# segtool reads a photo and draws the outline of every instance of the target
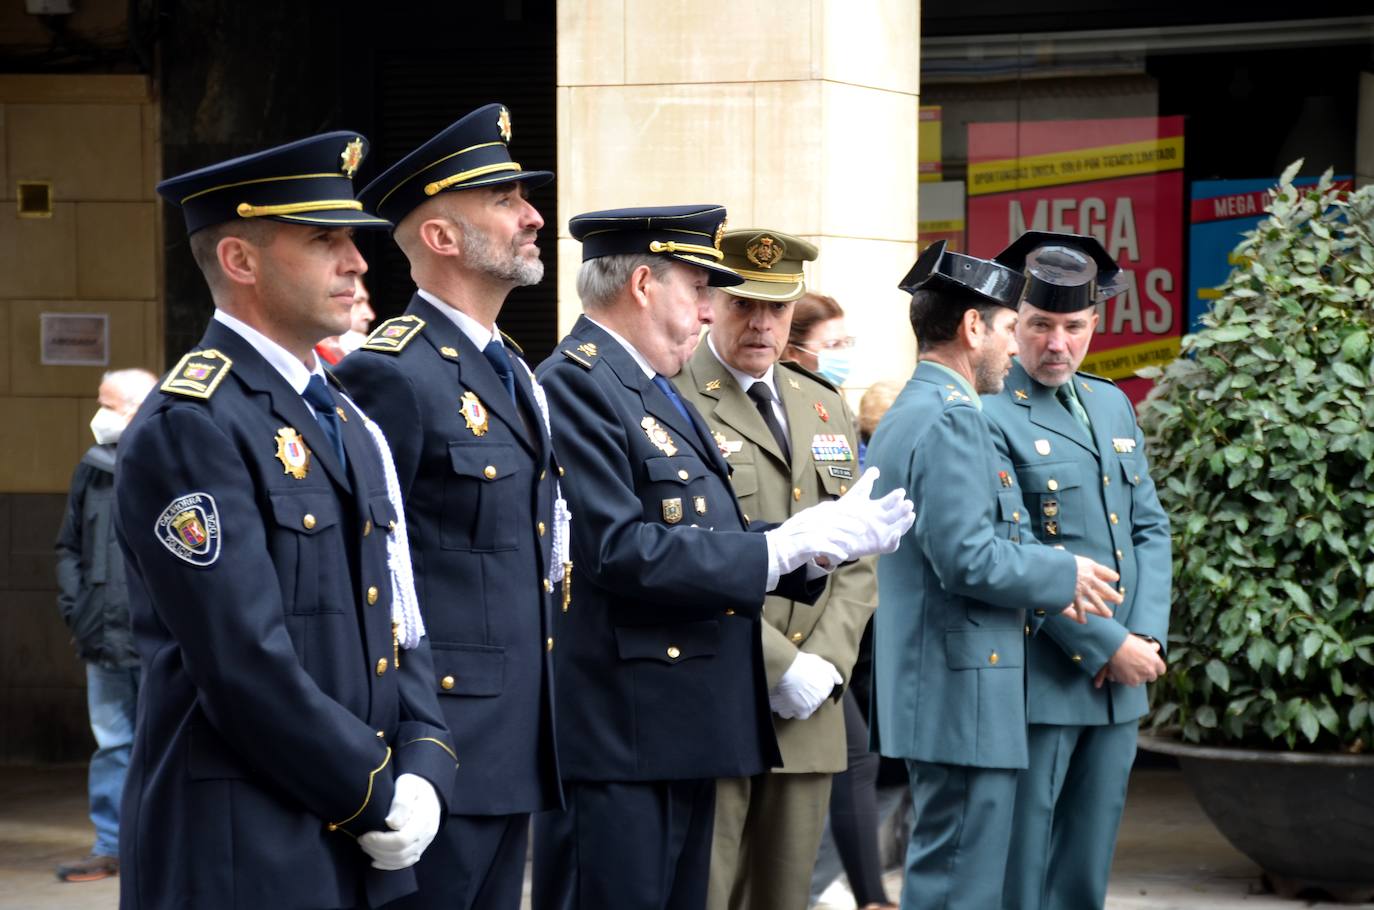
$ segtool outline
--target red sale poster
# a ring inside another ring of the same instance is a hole
[[[1082,369],[1114,379],[1135,402],[1143,398],[1151,383],[1133,376],[1137,369],[1175,359],[1185,318],[1182,275],[1183,209],[1183,117],[973,124],[968,127],[967,234],[970,254],[991,258],[1027,229],[1095,235],[1127,273],[1127,290],[1099,307],[1098,331]]]

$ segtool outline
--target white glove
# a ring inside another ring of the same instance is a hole
[[[391,831],[375,831],[362,834],[358,839],[359,845],[371,859],[373,868],[390,871],[406,868],[416,863],[436,835],[440,820],[440,802],[431,783],[416,774],[406,773],[396,778],[391,808],[384,821]]]
[[[778,684],[769,694],[770,709],[779,716],[786,719],[805,719],[810,717],[832,693],[835,686],[843,683],[843,678],[829,661],[817,655],[801,651],[783,675]]]

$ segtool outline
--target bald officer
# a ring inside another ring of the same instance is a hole
[[[1049,613],[1110,612],[1103,603],[1119,603],[1115,573],[1085,557],[1035,544],[1008,458],[995,447],[981,398],[999,391],[1015,350],[1015,307],[1024,281],[1019,273],[995,263],[946,251],[939,241],[924,252],[901,286],[912,292],[911,322],[919,344],[919,362],[913,375],[877,428],[866,455],[882,470],[881,483],[907,488],[918,512],[911,545],[879,561],[880,603],[874,626],[874,735],[883,755],[907,760],[915,817],[902,896],[903,907],[989,910],[1001,899],[1017,773],[1027,763],[1024,674],[1026,641]]]
[[[380,434],[322,370],[312,346],[348,328],[356,277],[367,268],[351,240],[352,229],[387,226],[353,200],[352,177],[366,149],[355,133],[328,133],[169,179],[157,191],[185,214],[191,247],[216,303],[215,316],[198,347],[183,358],[147,400],[121,442],[116,481],[118,531],[126,557],[133,628],[145,678],[121,818],[121,906],[125,908],[374,908],[415,890],[413,864],[434,836],[455,768],[454,750],[431,689],[432,664],[408,575],[388,566],[407,546]]]
[[[551,641],[561,700],[558,720],[568,811],[539,817],[536,829],[536,908],[699,910],[705,903],[716,779],[754,776],[779,763],[761,646],[760,616],[767,591],[812,603],[828,568],[893,546],[912,518],[901,492],[881,502],[867,498],[872,479],[858,483],[847,497],[803,511],[779,527],[751,529],[728,484],[729,467],[697,410],[679,395],[666,376],[678,373],[696,346],[701,325],[712,321],[712,287],[740,284],[740,277],[720,263],[725,210],[717,205],[597,211],[572,218],[570,233],[584,245],[578,289],[586,313],[537,372],[550,398],[555,444],[566,467],[578,585]]]
[[[839,498],[858,480],[857,437],[852,414],[837,386],[792,362],[777,362],[788,338],[793,302],[805,292],[804,262],[816,259],[816,247],[803,239],[770,229],[726,232],[721,244],[725,264],[746,280],[714,294],[711,330],[675,381],[680,393],[702,413],[731,470],[731,484],[745,513],[765,521],[781,521],[821,501]],[[844,720],[840,697],[849,681],[862,631],[877,602],[873,560],[860,560],[835,570],[814,607],[775,596],[766,598],[761,631],[773,726],[783,759],[782,767],[751,777],[726,778],[718,782],[708,907],[800,910],[808,904],[811,869],[824,826],[832,774],[846,768]]]
[[[393,165],[365,188],[359,198],[396,223],[394,238],[407,257],[418,288],[404,315],[381,324],[361,349],[345,358],[337,370],[388,433],[405,497],[417,580],[436,665],[431,680],[461,759],[441,836],[417,868],[421,892],[397,905],[401,908],[517,910],[523,886],[530,813],[562,805],[555,745],[551,657],[546,648],[563,561],[554,551],[554,540],[565,539],[557,512],[557,473],[541,398],[517,346],[499,331],[496,320],[511,289],[540,282],[544,271],[535,237],[544,222],[526,195],[553,178],[549,172],[524,170],[509,154],[513,118],[504,106],[492,103],[466,115]]]
[[[1084,626],[1051,616],[1028,645],[1028,767],[1019,773],[1003,907],[1007,910],[1074,910],[1104,906],[1112,856],[1136,745],[1137,719],[1147,711],[1146,684],[1165,671],[1162,648],[1167,638],[1171,567],[1170,527],[1148,472],[1143,440],[1130,400],[1109,381],[1077,370],[1087,353],[1098,321],[1096,306],[1121,292],[1121,271],[1096,238],[1029,231],[996,258],[1028,279],[1016,329],[1018,355],[1001,394],[987,398],[986,414],[1014,464],[1020,501],[1038,539],[1115,568],[1124,600],[1111,617],[1092,616]]]

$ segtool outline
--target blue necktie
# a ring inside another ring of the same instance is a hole
[[[516,398],[513,366],[505,347],[498,337],[494,337],[484,348],[482,352],[504,384],[513,403],[516,402]]]
[[[695,428],[696,424],[692,419],[684,403],[669,380],[663,374],[656,374],[652,381],[667,397],[687,422]]]
[[[322,376],[315,374],[310,379],[303,394],[304,398],[314,410],[316,419],[333,446],[340,465],[346,467],[346,460],[341,431],[335,403]]]

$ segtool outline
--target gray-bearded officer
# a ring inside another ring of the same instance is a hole
[[[904,907],[988,910],[1000,902],[1018,772],[1027,762],[1024,674],[1026,643],[1048,613],[1067,613],[1082,623],[1085,612],[1110,613],[1104,603],[1120,603],[1115,572],[1084,557],[1036,544],[1006,454],[997,449],[979,397],[999,391],[1015,350],[1015,309],[1024,280],[1019,273],[995,263],[947,251],[940,240],[923,253],[901,286],[912,293],[911,322],[919,344],[919,362],[913,375],[879,425],[866,452],[869,463],[882,469],[879,485],[906,488],[916,507],[917,520],[910,545],[878,561],[880,609],[875,613],[873,735],[884,756],[907,759],[915,817],[901,902]]]
[[[792,362],[777,362],[789,337],[793,302],[805,292],[804,262],[816,259],[817,247],[803,239],[768,229],[727,232],[722,239],[723,262],[747,280],[714,294],[711,330],[675,381],[682,395],[702,412],[731,469],[731,484],[745,512],[764,521],[781,521],[821,501],[842,496],[858,478],[858,439],[853,416],[837,386]],[[841,699],[850,678],[862,632],[876,605],[875,561],[867,558],[836,569],[813,609],[773,595],[766,600],[761,627],[764,661],[782,768],[752,777],[718,781],[708,907],[797,910],[808,903],[811,875],[826,818],[832,774],[846,769],[845,723]]]
[[[1005,910],[1083,910],[1104,905],[1115,841],[1135,753],[1138,719],[1148,708],[1145,685],[1166,670],[1160,653],[1167,634],[1170,599],[1171,547],[1169,523],[1149,474],[1142,437],[1130,400],[1108,380],[1077,371],[1089,349],[1098,320],[1097,305],[1121,292],[1120,269],[1096,238],[1029,231],[996,257],[998,262],[1024,273],[1027,280],[1016,329],[1018,355],[1001,394],[986,399],[986,414],[1014,465],[1023,507],[1039,540],[1116,568],[1124,600],[1111,617],[1091,616],[1085,626],[1050,616],[1028,646],[1027,698],[1029,765],[1019,773],[1010,851],[1002,904]]]
[[[383,438],[320,367],[312,346],[348,328],[356,276],[367,269],[350,236],[353,228],[388,226],[353,200],[352,177],[366,150],[355,133],[328,133],[189,173],[160,183],[157,192],[184,212],[192,249],[217,308],[200,345],[172,369],[122,437],[116,474],[117,526],[126,558],[133,628],[145,675],[121,818],[121,906],[128,910],[377,907],[416,889],[412,865],[434,836],[455,768],[454,752],[431,686],[431,660],[408,575],[388,564],[407,548]]]
[[[706,898],[716,778],[754,776],[780,763],[769,706],[759,618],[767,592],[812,603],[822,588],[825,566],[892,548],[913,519],[903,493],[870,501],[871,477],[859,481],[848,496],[807,509],[776,528],[750,527],[728,485],[729,468],[700,415],[670,384],[697,344],[702,323],[710,323],[713,286],[737,285],[741,277],[719,264],[725,210],[717,205],[599,211],[572,218],[570,233],[584,245],[578,288],[585,313],[537,372],[551,402],[554,442],[566,467],[577,587],[552,645],[561,700],[558,719],[567,810],[536,819],[536,909],[701,910]]]
[[[523,170],[509,155],[512,121],[506,107],[492,103],[466,115],[393,165],[364,189],[359,199],[396,224],[394,238],[408,259],[418,288],[404,315],[380,324],[360,350],[343,359],[337,371],[388,434],[405,498],[418,584],[436,666],[429,684],[437,694],[460,757],[443,830],[417,868],[421,891],[395,905],[399,908],[517,910],[522,895],[530,813],[562,806],[553,725],[552,663],[546,644],[552,634],[554,600],[563,565],[554,546],[567,537],[558,509],[557,474],[541,394],[514,343],[501,334],[495,322],[511,289],[538,283],[544,273],[535,239],[543,220],[527,198],[528,189],[551,181],[551,172]]]

